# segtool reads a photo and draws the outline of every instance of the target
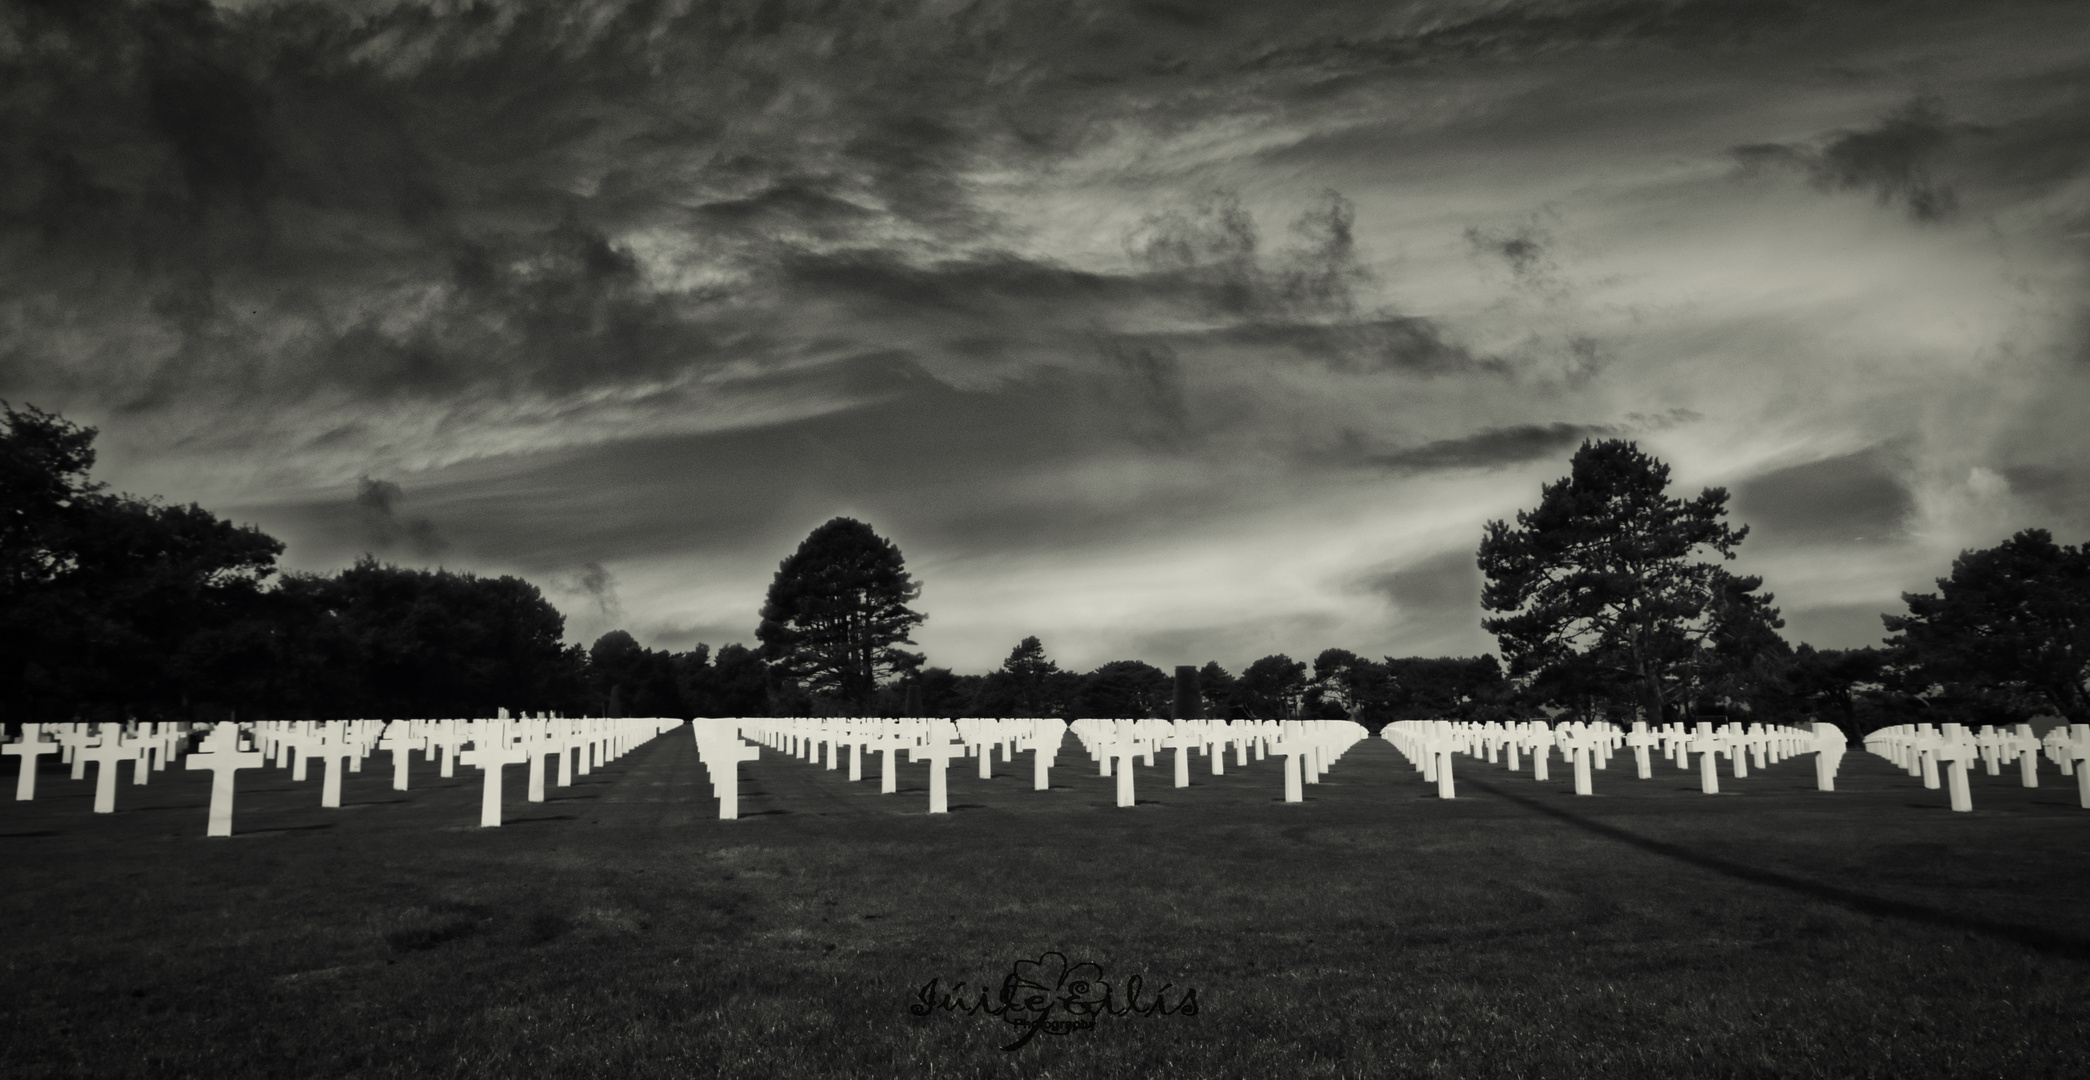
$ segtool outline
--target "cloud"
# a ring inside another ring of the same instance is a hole
[[[1837,542],[1887,543],[1899,538],[1916,506],[1913,496],[1901,480],[1900,470],[1890,453],[1875,449],[1793,466],[1751,478],[1736,486],[1729,517],[1752,527],[1752,539],[1771,544]]]
[[[1479,468],[1488,469],[1502,468],[1562,454],[1585,439],[1609,437],[1621,431],[1617,426],[1556,422],[1544,425],[1530,424],[1491,429],[1458,438],[1440,440],[1398,451],[1369,455],[1363,459],[1367,464],[1400,471],[1413,471]]]
[[[1363,587],[1386,596],[1396,607],[1401,617],[1419,620],[1449,620],[1464,616],[1477,624],[1482,615],[1480,604],[1482,577],[1474,550],[1461,550],[1443,552],[1403,568],[1369,576],[1361,583]]]
[[[1953,214],[1959,203],[1954,187],[1936,178],[1933,170],[1955,137],[1957,129],[1946,120],[1941,100],[1929,96],[1910,100],[1871,129],[1840,132],[1810,145],[1768,143],[1739,146],[1732,151],[1744,176],[1757,176],[1779,168],[1804,170],[1818,190],[1871,192],[1881,206],[1900,204],[1914,221],[1937,222]]]
[[[439,536],[432,521],[424,516],[405,517],[399,514],[398,507],[404,497],[402,489],[393,482],[366,477],[359,478],[355,500],[364,539],[374,550],[383,551],[402,546],[415,555],[428,556],[439,554],[448,548],[448,542]]]
[[[588,562],[575,578],[574,584],[578,590],[590,597],[603,616],[613,618],[622,614],[622,606],[617,595],[615,578],[599,562]]]
[[[1507,266],[1518,289],[1558,297],[1564,290],[1557,276],[1559,267],[1552,253],[1555,243],[1553,234],[1535,221],[1526,221],[1505,228],[1487,229],[1476,226],[1467,228],[1464,235],[1470,248],[1475,255],[1498,260]]]

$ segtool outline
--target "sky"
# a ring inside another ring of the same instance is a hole
[[[1795,644],[1874,645],[1904,591],[1931,591],[1957,554],[2036,526],[2071,544],[2090,536],[2090,6],[2066,2],[1691,0],[1327,2],[944,0],[169,2],[22,0],[0,5],[0,395],[98,428],[98,480],[256,525],[285,542],[284,568],[326,573],[358,558],[529,578],[564,612],[573,642],[623,627],[654,648],[751,642],[769,580],[809,531],[837,515],[862,519],[902,550],[928,619],[913,638],[931,665],[983,672],[1031,634],[1066,668],[1134,658],[1165,667],[1345,648],[1370,657],[1488,653],[1475,552],[1485,523],[1531,508],[1585,439],[1629,438],[1670,466],[1676,496],[1723,486],[1747,535],[1732,569],[1762,576]]]

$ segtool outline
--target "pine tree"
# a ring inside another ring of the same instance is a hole
[[[791,556],[782,561],[767,595],[756,636],[762,643],[761,655],[786,677],[800,681],[807,690],[835,698],[853,711],[868,711],[874,702],[881,677],[914,669],[924,657],[894,648],[899,644],[912,644],[910,632],[927,618],[904,605],[918,596],[920,588],[906,572],[900,550],[859,520],[838,517],[815,529]]]
[[[1477,558],[1484,575],[1483,608],[1507,614],[1482,620],[1482,627],[1497,636],[1513,676],[1526,676],[1580,703],[1605,696],[1639,701],[1651,722],[1658,722],[1700,690],[1711,687],[1769,644],[1782,624],[1767,595],[1754,595],[1762,579],[1732,575],[1718,564],[1696,558],[1701,548],[1731,559],[1749,530],[1725,524],[1727,491],[1708,487],[1694,501],[1668,498],[1669,468],[1625,440],[1585,442],[1572,459],[1570,476],[1543,488],[1538,508],[1519,512],[1515,530],[1502,521],[1489,522]]]

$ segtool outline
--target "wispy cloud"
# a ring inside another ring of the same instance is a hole
[[[110,480],[231,508],[290,539],[292,565],[329,566],[367,548],[544,580],[580,635],[617,618],[667,637],[744,624],[776,559],[829,515],[864,515],[929,568],[933,662],[990,666],[1023,636],[1232,661],[1283,626],[1367,653],[1477,646],[1466,593],[1425,588],[1483,522],[1529,502],[1584,438],[1641,438],[1689,481],[1730,485],[1788,607],[1848,628],[1852,606],[1927,582],[1939,560],[2027,517],[2059,530],[2090,528],[2073,476],[2090,447],[2084,355],[2090,70],[2079,3],[1853,5],[1682,0],[1556,0],[1102,5],[1074,0],[854,5],[388,0],[177,5],[99,1],[1,7],[0,392],[100,425]],[[1861,546],[1872,576],[1808,577]],[[996,566],[1054,598],[1027,605],[999,590]],[[1194,535],[1206,580],[1169,570]]]

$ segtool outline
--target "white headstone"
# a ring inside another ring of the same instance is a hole
[[[503,771],[506,765],[524,763],[527,759],[527,751],[521,746],[510,741],[503,723],[496,721],[484,722],[485,730],[475,733],[474,748],[459,755],[458,760],[465,764],[479,767],[483,774],[481,827],[499,827],[502,823]]]
[[[42,730],[44,725],[37,723],[24,723],[22,737],[19,741],[0,746],[0,755],[20,756],[21,760],[16,793],[16,801],[31,801],[34,797],[38,760],[43,754],[61,751],[59,743],[43,741]]]
[[[261,767],[265,756],[259,751],[241,751],[238,725],[228,722],[216,725],[204,740],[200,750],[185,757],[186,769],[209,769],[214,773],[206,836],[230,836],[236,769]]]

